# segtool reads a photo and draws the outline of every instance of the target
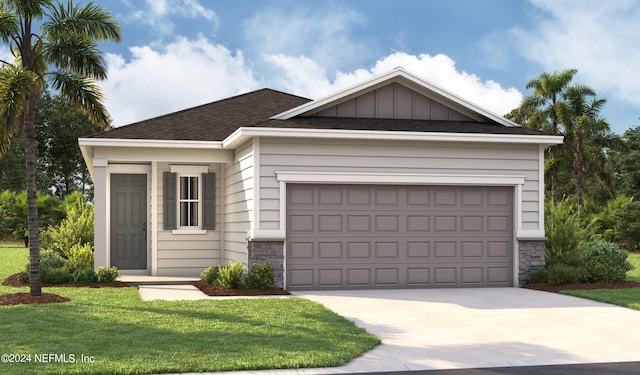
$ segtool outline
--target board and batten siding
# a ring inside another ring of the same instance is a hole
[[[216,230],[206,230],[206,234],[177,234],[170,230],[163,230],[164,196],[164,189],[163,172],[170,172],[170,164],[163,162],[158,164],[157,182],[158,186],[158,222],[157,272],[158,276],[199,276],[205,267],[220,265],[221,255],[221,234],[220,229],[221,217],[220,213],[221,191],[220,187],[222,170],[220,164],[209,164],[209,172],[216,173],[216,203],[215,214]]]
[[[253,220],[254,180],[254,150],[252,142],[248,142],[236,150],[234,161],[224,166],[224,189],[225,199],[224,203],[225,237],[224,242],[225,250],[224,259],[232,261],[240,261],[246,264],[248,260],[247,249],[247,232],[250,228]]]
[[[276,178],[276,171],[381,173],[452,174],[487,175],[518,175],[525,176],[525,182],[522,188],[522,230],[540,230],[539,225],[539,189],[541,185],[539,169],[539,146],[535,144],[475,143],[477,144],[451,142],[443,143],[436,142],[388,141],[307,140],[303,143],[298,140],[282,138],[275,139],[263,138],[260,145],[261,174],[260,229],[279,229],[279,210],[280,206],[279,183]]]

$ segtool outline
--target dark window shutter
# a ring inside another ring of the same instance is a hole
[[[177,173],[164,172],[163,179],[164,177],[164,227],[165,230],[172,230],[177,228]]]
[[[203,211],[202,215],[203,219],[203,229],[211,230],[215,230],[215,173],[204,173],[203,176],[203,196],[202,194],[203,202]]]

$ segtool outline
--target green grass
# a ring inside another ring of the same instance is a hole
[[[256,299],[142,302],[135,288],[44,288],[43,292],[54,293],[70,298],[71,302],[60,304],[0,306],[0,354],[31,354],[31,363],[0,363],[1,374],[137,374],[317,367],[338,366],[377,345],[380,340],[318,304],[302,299]],[[27,249],[0,245],[0,277],[3,278],[23,268],[27,258]],[[41,353],[65,354],[68,361],[73,353],[75,363],[35,363]],[[0,287],[0,294],[27,292],[28,288]],[[81,356],[94,357],[94,362],[81,362]]]
[[[640,310],[640,288],[629,288],[625,289],[607,289],[585,290],[569,290],[560,292],[563,294],[609,303],[633,309]],[[629,255],[629,260],[635,268],[627,273],[627,280],[640,282],[640,253],[632,254]]]

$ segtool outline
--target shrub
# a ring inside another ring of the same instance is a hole
[[[73,245],[67,252],[67,261],[66,266],[69,270],[72,273],[79,269],[88,268],[93,269],[94,261],[93,246],[87,243],[83,245],[79,244]]]
[[[97,270],[96,273],[96,277],[98,282],[101,283],[108,283],[112,282],[119,276],[119,272],[115,266],[108,268],[104,266],[100,266]]]
[[[96,273],[93,268],[79,268],[74,271],[71,275],[71,281],[76,284],[87,284],[96,283],[97,279]]]
[[[580,262],[580,250],[585,234],[580,228],[580,219],[570,203],[563,201],[555,207],[551,204],[547,204],[545,208],[545,232],[547,236],[546,249],[547,264],[551,265],[559,263],[574,266],[578,266]]]
[[[18,273],[18,281],[23,284],[27,284],[30,283],[30,268],[27,264],[27,267],[23,270]]]
[[[65,259],[53,251],[51,250],[45,250],[40,252],[40,259],[41,271],[48,269],[54,269],[63,267],[65,264]]]
[[[536,270],[532,272],[529,278],[528,283],[534,284],[541,283],[547,283],[548,281],[547,274],[547,270],[544,268]]]
[[[48,284],[61,284],[69,282],[70,276],[69,270],[64,267],[59,267],[57,268],[48,268],[42,270],[41,279],[42,282]]]
[[[272,266],[270,263],[266,263],[260,264],[253,265],[251,269],[248,273],[246,277],[246,285],[248,288],[265,289],[273,287],[274,281],[274,274]]]
[[[630,251],[636,251],[640,249],[640,201],[633,201],[618,211],[617,210],[616,216],[615,233],[616,237],[625,248]]]
[[[559,263],[549,266],[545,271],[546,278],[548,283],[554,285],[559,285],[574,284],[580,282],[581,278],[581,268]]]
[[[65,200],[66,204],[66,218],[60,222],[59,226],[50,226],[43,234],[41,241],[42,248],[50,249],[67,258],[69,257],[68,252],[75,244],[89,244],[93,247],[94,229],[94,210],[92,205],[86,204],[81,194],[73,194]]]
[[[219,273],[219,266],[211,266],[207,268],[201,273],[201,280],[209,285],[213,285],[216,284]]]
[[[242,284],[243,278],[245,274],[246,270],[243,264],[239,261],[233,262],[229,261],[226,266],[219,267],[218,274],[216,282],[217,285],[227,288],[233,288],[231,289],[239,288]]]
[[[591,283],[602,282],[614,282],[624,280],[628,271],[634,268],[628,260],[628,253],[620,248],[614,243],[598,240],[589,243],[587,248],[582,256],[582,269],[583,281]]]

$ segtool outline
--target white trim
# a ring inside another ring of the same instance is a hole
[[[170,169],[171,173],[174,173],[186,175],[192,175],[197,176],[209,172],[209,165],[170,165]]]
[[[252,241],[284,241],[286,237],[286,231],[282,229],[272,230],[263,230],[249,229],[247,232],[247,240]]]
[[[316,138],[362,140],[405,141],[465,142],[480,143],[540,144],[547,145],[562,144],[563,136],[538,135],[495,134],[477,133],[422,132],[400,131],[374,131],[331,129],[312,129],[252,127],[240,127],[223,141],[224,148],[234,148],[247,141],[252,137],[277,137],[300,138]]]
[[[524,184],[526,176],[522,175],[484,175],[462,174],[430,174],[394,173],[320,172],[292,171],[275,171],[277,181],[283,181],[289,183],[336,183],[359,184],[378,184],[401,185],[413,184],[426,185],[467,185],[490,186],[507,186],[520,185]]]
[[[207,234],[207,230],[201,229],[189,229],[193,227],[181,227],[185,229],[180,229],[180,228],[172,230],[172,234],[175,235],[203,235]]]
[[[93,159],[93,164],[92,162],[93,167],[107,167],[109,164],[107,159],[103,159],[95,158],[97,159]]]
[[[519,125],[475,104],[468,101],[455,94],[429,82],[420,77],[409,72],[400,66],[391,71],[381,75],[375,76],[370,79],[334,93],[330,95],[304,104],[271,117],[273,119],[286,120],[296,116],[305,115],[348,99],[350,97],[362,94],[389,83],[393,82],[406,83],[418,90],[433,93],[441,101],[452,102],[470,111],[478,114],[483,117],[494,121],[506,127],[519,127]]]
[[[107,253],[106,258],[107,267],[111,267],[111,248],[110,243],[111,223],[110,218],[111,210],[110,191],[112,174],[145,174],[147,177],[147,191],[145,191],[146,196],[147,212],[146,218],[147,228],[149,227],[151,210],[150,209],[151,199],[149,189],[151,184],[149,180],[151,173],[151,166],[147,164],[109,164],[106,168],[106,211],[106,249]],[[150,236],[146,235],[147,241],[146,247],[147,251],[147,268],[144,270],[127,270],[133,272],[145,272],[144,274],[150,275],[151,269],[151,262],[152,262],[150,245],[151,246]]]
[[[279,181],[279,229],[286,231],[286,181]]]
[[[220,235],[220,264],[225,264],[225,240],[226,232],[225,225],[226,221],[225,212],[225,206],[226,202],[225,197],[225,176],[226,172],[225,167],[222,163],[220,166],[220,186],[215,185],[220,192],[219,206],[220,205],[219,213],[220,217],[219,227]]]
[[[261,227],[261,201],[260,203],[261,195],[260,169],[261,163],[261,159],[260,154],[261,150],[259,137],[255,137],[253,140],[253,209],[253,223],[251,223],[251,226],[254,230],[259,231]]]
[[[151,221],[149,226],[147,227],[151,229],[151,276],[156,276],[158,273],[158,235],[159,225],[158,218],[159,218],[158,211],[158,194],[159,190],[158,183],[158,161],[151,161]]]
[[[545,193],[544,176],[545,148],[542,144],[539,147],[539,172],[538,191],[539,207],[538,230],[542,232],[542,237],[545,238],[545,228],[544,219]]]
[[[520,240],[546,240],[545,234],[544,230],[519,230],[516,235],[517,239]]]
[[[93,138],[79,138],[78,142],[81,148],[84,146],[117,147],[153,148],[176,148],[199,149],[223,149],[223,142],[219,141],[207,141],[185,140],[166,140],[144,139],[129,139]]]

